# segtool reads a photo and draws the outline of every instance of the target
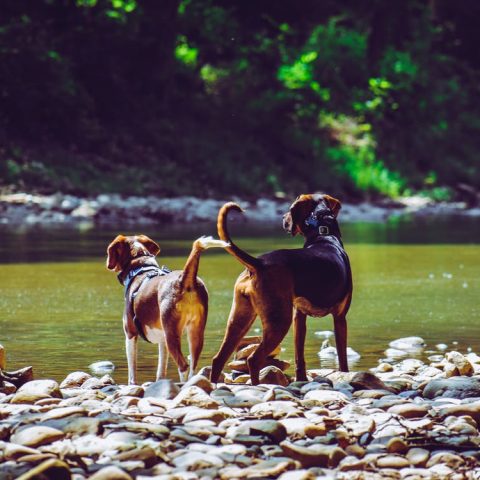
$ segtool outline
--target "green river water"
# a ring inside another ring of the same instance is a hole
[[[393,339],[412,335],[424,337],[427,345],[421,356],[431,355],[439,342],[463,352],[470,348],[480,353],[480,283],[480,227],[477,219],[439,219],[397,220],[379,224],[358,223],[343,225],[342,230],[354,277],[354,297],[348,318],[350,346],[362,356],[351,368],[366,369],[376,365]],[[113,274],[105,269],[105,248],[120,230],[70,229],[3,229],[0,250],[0,342],[7,350],[8,371],[32,364],[36,378],[54,378],[61,381],[68,372],[87,369],[93,361],[110,360],[117,366],[113,376],[119,382],[126,382],[126,365],[122,327],[123,290]],[[201,365],[209,365],[221,342],[231,302],[234,280],[242,269],[232,257],[220,250],[206,252],[201,260],[200,275],[206,283],[210,294],[210,310]],[[143,228],[142,232],[156,240],[163,247],[158,262],[173,269],[182,268],[192,240],[202,234],[214,234],[213,225],[200,224],[188,227]],[[241,247],[256,255],[277,248],[293,248],[301,245],[301,240],[288,237],[278,228],[237,225],[232,234]],[[309,319],[306,343],[307,368],[331,367],[332,363],[319,360],[318,353],[324,339],[318,332],[332,329],[331,317]],[[157,346],[141,341],[139,345],[139,380],[154,380],[157,357]],[[292,331],[284,341],[280,358],[293,362]],[[174,363],[170,362],[169,377],[178,379]],[[258,319],[251,332],[260,332]]]

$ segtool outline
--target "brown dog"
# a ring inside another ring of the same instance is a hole
[[[306,380],[306,369],[304,357],[304,345],[306,333],[306,315],[322,317],[328,314],[333,315],[337,351],[340,369],[348,372],[346,349],[347,345],[347,333],[346,316],[352,298],[352,280],[349,259],[343,248],[340,232],[336,218],[341,207],[340,202],[329,195],[313,194],[299,196],[284,217],[284,228],[293,235],[300,234],[305,237],[304,248],[277,250],[255,258],[239,248],[230,238],[226,225],[228,212],[232,210],[243,211],[236,203],[228,203],[219,210],[217,227],[220,238],[231,245],[225,249],[247,268],[238,278],[234,290],[234,297],[225,335],[220,350],[213,359],[211,377],[212,382],[216,382],[226,362],[239,342],[248,331],[257,315],[261,318],[263,329],[262,342],[247,360],[252,384],[259,384],[259,371],[263,366],[266,358],[280,343],[288,331],[293,319],[294,327],[296,380]]]
[[[128,384],[136,384],[136,360],[138,334],[148,341],[159,345],[159,359],[156,380],[166,376],[168,353],[174,358],[178,368],[180,378],[183,382],[189,365],[181,351],[181,335],[185,328],[187,332],[191,361],[189,376],[195,371],[202,348],[208,309],[208,293],[203,281],[197,277],[200,255],[203,250],[214,247],[226,247],[225,242],[207,237],[201,237],[194,242],[183,271],[170,271],[164,267],[160,268],[155,259],[161,248],[152,240],[145,235],[131,236],[118,235],[107,248],[107,269],[118,272],[118,278],[125,288],[125,307],[123,317],[123,322],[126,339],[126,348],[128,368]]]

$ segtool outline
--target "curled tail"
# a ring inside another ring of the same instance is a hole
[[[181,281],[182,288],[185,289],[193,288],[195,284],[199,266],[200,255],[204,250],[217,247],[220,248],[224,248],[228,247],[228,243],[224,241],[215,239],[211,237],[203,236],[194,241],[191,252],[185,264]]]
[[[233,202],[229,202],[222,206],[218,213],[217,226],[218,234],[221,239],[229,244],[224,248],[249,270],[255,272],[260,266],[260,261],[239,248],[231,239],[227,227],[227,218],[229,211],[234,210],[239,212],[243,212],[243,209],[237,204]]]

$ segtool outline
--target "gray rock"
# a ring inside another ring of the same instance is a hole
[[[396,393],[394,389],[388,386],[381,380],[373,374],[369,372],[357,372],[351,380],[350,383],[356,390],[386,390],[387,392]]]
[[[470,377],[461,376],[457,377],[453,377],[446,379],[435,379],[430,381],[425,387],[423,393],[425,398],[432,399],[439,397],[447,397],[459,399],[480,397],[480,380],[476,377]]]
[[[32,447],[33,448],[50,443],[63,438],[66,435],[60,430],[45,426],[31,426],[18,431],[11,437],[11,442],[28,447]]]
[[[46,379],[48,380],[34,380],[26,383],[19,388],[10,403],[34,403],[38,400],[51,397],[58,398],[62,398],[62,394],[56,381]]]
[[[152,383],[145,388],[144,398],[171,399],[176,397],[180,390],[172,380],[167,379],[163,379]]]
[[[282,370],[277,367],[273,366],[267,366],[260,371],[259,378],[260,383],[265,384],[271,384],[284,386],[288,386],[290,380],[286,376],[282,371]]]
[[[89,367],[93,374],[98,375],[103,375],[111,373],[115,370],[115,365],[110,361],[99,361],[91,364]]]
[[[286,428],[279,422],[275,420],[246,420],[235,426],[228,428],[226,435],[226,437],[234,440],[241,435],[254,435],[265,436],[271,439],[275,443],[279,443],[286,438],[287,434]]]

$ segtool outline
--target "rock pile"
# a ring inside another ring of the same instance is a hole
[[[14,392],[0,393],[0,479],[140,479],[246,479],[275,478],[290,480],[323,478],[348,479],[451,479],[480,478],[480,356],[449,352],[428,364],[416,359],[405,359],[387,369],[381,364],[372,372],[343,373],[331,369],[309,370],[309,381],[279,385],[211,384],[207,378],[199,373],[183,385],[165,380],[139,386],[117,385],[108,373],[99,378],[84,372],[72,372],[59,384],[52,380],[27,381]]]
[[[232,370],[231,374],[225,374],[224,379],[227,384],[245,384],[250,380],[247,359],[257,348],[261,340],[261,336],[245,336],[237,347],[233,360],[227,366]],[[285,386],[290,383],[289,378],[283,373],[290,367],[290,363],[276,358],[280,354],[281,350],[280,345],[267,357],[265,366],[260,373],[260,381],[263,383],[268,383]]]

